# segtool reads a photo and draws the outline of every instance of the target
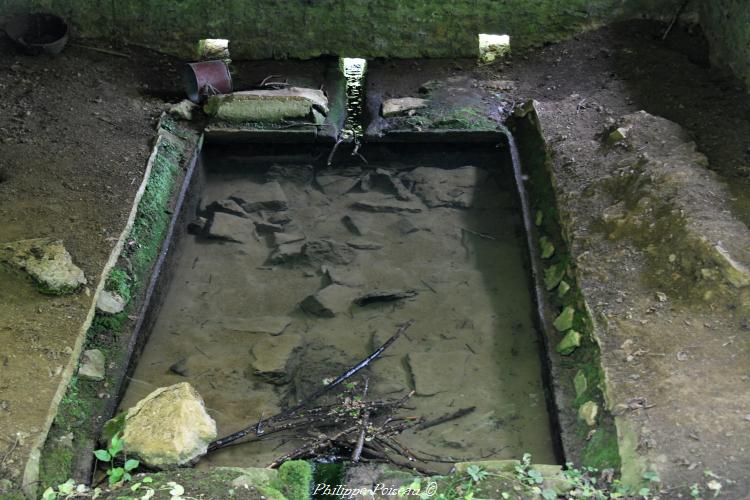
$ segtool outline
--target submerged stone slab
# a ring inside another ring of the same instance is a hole
[[[429,208],[442,207],[469,208],[473,206],[477,191],[488,175],[485,170],[472,166],[466,166],[456,169],[446,169],[427,167],[419,167],[403,175],[404,179],[415,184],[414,192]]]
[[[221,212],[214,213],[207,231],[207,235],[212,238],[241,243],[252,241],[255,237],[255,231],[254,224],[247,219]]]
[[[285,264],[294,262],[302,258],[303,254],[303,248],[305,244],[304,240],[279,245],[275,248],[269,257],[269,262],[272,264]]]
[[[330,284],[336,284],[353,288],[359,287],[365,284],[366,280],[360,270],[355,268],[338,267],[328,266],[322,266],[321,270],[329,280]]]
[[[354,249],[361,250],[377,250],[382,249],[384,245],[380,243],[372,241],[366,240],[351,240],[347,241],[347,245]]]
[[[385,99],[382,104],[381,111],[382,116],[386,118],[406,114],[411,111],[427,107],[429,103],[427,99],[408,97],[401,98]]]
[[[288,209],[288,204],[286,196],[280,184],[276,180],[261,184],[248,182],[243,184],[241,188],[235,191],[230,197],[238,202],[245,212],[252,213],[260,210],[279,211]]]
[[[349,214],[342,217],[341,221],[348,230],[355,235],[362,236],[368,233],[368,227],[365,221],[360,217],[353,214]]]
[[[456,390],[463,385],[465,369],[469,354],[465,351],[450,351],[448,352],[410,352],[407,357],[416,393],[421,396],[430,396],[442,392],[448,392]]]
[[[235,200],[231,199],[221,199],[213,202],[206,206],[207,210],[215,212],[222,212],[241,217],[247,217],[247,214],[242,208]]]
[[[274,232],[272,236],[272,243],[277,246],[285,244],[299,242],[303,241],[306,237],[302,234],[288,233],[278,232]]]
[[[419,293],[415,290],[404,290],[392,289],[390,290],[377,290],[368,292],[359,296],[353,301],[359,306],[363,306],[374,303],[381,302],[388,302],[410,298],[416,297]]]
[[[265,337],[258,341],[253,347],[251,351],[254,359],[251,363],[254,374],[262,378],[270,383],[279,385],[288,383],[291,378],[291,370],[289,365],[296,350],[300,348],[302,341],[302,336],[294,334],[287,334],[276,337]]]
[[[43,292],[55,294],[69,293],[76,290],[87,282],[82,270],[73,263],[71,255],[66,250],[62,241],[51,238],[36,238],[0,244],[0,262],[4,262],[27,273],[37,282],[41,285]]]
[[[202,398],[189,383],[185,382],[157,389],[140,401],[126,412],[123,434],[126,453],[130,456],[135,456],[146,466],[158,469],[166,469],[187,464],[206,453],[209,442],[216,438],[217,433],[215,421],[207,413]]]
[[[394,198],[378,197],[371,197],[373,198],[359,200],[352,204],[352,207],[358,209],[365,211],[379,213],[418,213],[422,211],[422,207],[418,203],[412,202],[401,201]]]
[[[357,292],[350,287],[337,284],[332,284],[305,298],[299,306],[306,312],[317,316],[330,318],[348,310]]]
[[[339,197],[351,191],[360,181],[359,177],[352,177],[328,174],[329,175],[320,175],[316,176],[316,181],[326,196],[333,197]]]
[[[310,265],[317,268],[323,265],[329,265],[342,266],[352,263],[356,258],[356,252],[347,245],[334,240],[324,239],[308,240],[303,249],[303,253],[305,258]]]
[[[222,326],[230,330],[252,333],[259,333],[273,335],[281,335],[292,322],[292,318],[285,316],[259,316],[250,318],[240,317],[229,317],[222,319]]]

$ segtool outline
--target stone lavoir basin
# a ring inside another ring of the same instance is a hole
[[[404,432],[396,438],[408,450],[438,459],[430,469],[446,472],[454,461],[517,458],[529,452],[537,463],[558,463],[558,438],[551,422],[539,333],[536,329],[525,239],[509,162],[492,146],[378,146],[367,150],[368,164],[353,156],[350,164],[322,165],[321,156],[305,150],[281,155],[248,146],[230,148],[207,145],[195,175],[193,203],[186,203],[187,223],[168,268],[169,281],[119,408],[128,410],[157,388],[187,382],[201,395],[221,437],[294,406],[383,344],[404,322],[415,322],[381,356],[349,381],[348,389],[359,395],[367,383],[367,399],[399,399],[413,391],[413,397],[394,416],[438,423]],[[263,467],[292,451],[311,437],[303,428],[211,452],[199,460],[198,467],[219,466]],[[321,404],[343,398],[334,391]]]

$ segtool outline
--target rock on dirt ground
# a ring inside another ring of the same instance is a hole
[[[4,242],[43,237],[63,240],[75,263],[90,280],[98,277],[126,221],[135,192],[140,184],[150,151],[156,122],[165,105],[148,93],[173,88],[172,80],[179,80],[173,61],[149,52],[126,49],[131,58],[117,58],[70,45],[58,57],[36,57],[19,54],[4,37],[0,41],[0,88],[4,97],[0,102],[0,234]],[[0,266],[0,341],[5,362],[0,376],[1,398],[10,402],[10,412],[0,412],[0,436],[10,436],[20,432],[29,437],[16,444],[0,439],[0,456],[7,457],[0,466],[0,476],[19,484],[32,444],[44,436],[48,410],[73,346],[93,299],[84,293],[62,297],[41,296],[25,277],[18,277]]]
[[[63,294],[75,291],[88,282],[87,281],[82,270],[74,264],[71,256],[65,248],[62,241],[49,238],[38,238],[5,243],[0,247],[0,260],[14,267],[24,271],[36,281],[45,293],[56,294]]]

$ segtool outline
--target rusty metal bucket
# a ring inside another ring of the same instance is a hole
[[[45,13],[33,13],[15,16],[5,25],[5,31],[9,38],[18,45],[27,53],[31,55],[46,54],[58,54],[63,50],[68,40],[68,24],[61,18],[53,14]]]
[[[186,64],[182,74],[185,90],[189,99],[196,103],[200,103],[203,98],[210,95],[232,93],[232,82],[229,70],[225,62],[221,60],[212,60]]]

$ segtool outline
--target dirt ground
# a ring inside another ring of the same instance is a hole
[[[162,102],[149,96],[149,91],[167,87],[176,74],[170,61],[148,53],[128,53],[128,57],[115,57],[72,45],[57,57],[20,55],[4,38],[0,42],[0,89],[4,98],[0,102],[0,242],[30,238],[53,237],[62,239],[77,265],[83,269],[91,290],[95,287],[104,264],[123,228],[135,193],[141,183]],[[39,438],[62,372],[91,304],[89,289],[67,297],[50,297],[37,292],[32,282],[24,275],[0,267],[0,342],[2,346],[0,377],[0,478],[19,479],[32,443]]]
[[[129,58],[114,57],[72,45],[56,58],[22,56],[2,39],[0,51],[0,85],[4,98],[0,103],[0,241],[47,236],[60,237],[93,286],[130,210],[130,203],[142,177],[155,122],[164,105],[157,97],[174,97],[177,81],[174,63],[152,54],[131,53]],[[666,41],[659,40],[663,24],[632,22],[604,28],[543,49],[513,55],[512,64],[475,67],[474,61],[389,61],[393,76],[422,84],[434,74],[418,68],[431,67],[445,75],[470,75],[486,79],[502,79],[516,81],[516,89],[507,94],[514,99],[534,98],[547,109],[545,125],[552,137],[566,137],[554,148],[561,154],[557,161],[597,162],[591,143],[609,119],[642,109],[677,122],[693,134],[699,148],[730,186],[733,212],[748,225],[750,221],[750,121],[750,97],[740,83],[708,64],[705,42],[699,32],[676,28]],[[19,478],[32,440],[39,435],[59,379],[59,369],[69,361],[68,353],[91,302],[85,293],[63,299],[40,295],[25,277],[0,269],[0,341],[3,345],[0,378],[0,477]],[[746,450],[735,453],[744,423],[738,413],[731,424],[711,426],[728,415],[716,415],[714,399],[702,399],[697,389],[690,398],[690,407],[680,406],[680,392],[673,392],[662,406],[706,434],[679,427],[663,419],[659,444],[673,442],[680,453],[669,458],[671,470],[685,471],[677,476],[691,482],[710,466],[714,474],[737,481],[747,481]],[[710,331],[720,331],[696,363],[696,371],[682,375],[682,381],[715,379],[713,366],[731,362],[723,337],[747,335],[737,317],[718,313],[696,323],[695,339]],[[745,391],[747,375],[722,386],[724,391]],[[657,379],[668,375],[644,363],[633,374],[659,373]],[[732,498],[743,498],[742,483],[730,490]],[[669,316],[659,319],[667,328]],[[649,420],[646,410],[638,418]]]
[[[481,87],[484,80],[513,82],[500,93],[454,88],[444,105],[459,107],[468,93],[474,94],[475,106],[489,106],[535,99],[542,112],[542,125],[553,154],[554,170],[562,190],[563,202],[577,218],[572,229],[588,240],[593,222],[605,207],[591,203],[583,210],[586,188],[601,176],[613,174],[617,161],[633,161],[622,155],[609,154],[600,147],[602,133],[622,116],[641,110],[672,120],[684,128],[728,188],[728,196],[707,192],[695,202],[723,206],[747,226],[750,221],[750,120],[750,97],[740,82],[709,64],[707,46],[698,28],[674,28],[667,40],[662,42],[663,24],[635,21],[606,27],[542,49],[513,54],[511,61],[476,68],[473,60],[385,61],[372,64],[368,89],[376,88],[383,97],[417,96],[419,87],[432,79],[462,81]],[[614,320],[605,337],[603,358],[615,388],[613,405],[645,397],[652,409],[629,411],[621,419],[626,427],[636,429],[634,449],[664,476],[665,498],[686,494],[689,486],[696,482],[706,492],[706,483],[714,478],[703,470],[719,475],[726,495],[742,499],[748,490],[745,429],[746,399],[732,395],[747,383],[747,318],[737,311],[736,303],[706,306],[671,300],[677,295],[689,295],[690,290],[668,290],[668,305],[658,304],[652,285],[632,278],[647,270],[642,253],[627,243],[591,245],[592,253],[612,252],[600,276],[589,276],[594,289],[593,305]],[[673,139],[674,129],[656,128],[657,132],[671,135],[637,146],[648,151]]]
[[[662,24],[633,22],[601,29],[537,52],[514,56],[513,63],[492,76],[517,82],[516,96],[538,100],[544,130],[553,152],[554,171],[561,191],[563,209],[575,215],[573,243],[590,255],[581,268],[584,284],[592,293],[587,297],[602,322],[602,358],[613,392],[612,405],[619,409],[618,428],[633,430],[632,450],[662,474],[665,499],[688,494],[688,485],[697,484],[708,495],[707,484],[713,479],[722,485],[727,498],[747,498],[748,484],[746,395],[748,351],[747,318],[735,299],[698,302],[691,298],[691,281],[659,281],[649,274],[670,270],[669,266],[654,267],[647,253],[633,246],[632,240],[609,241],[595,229],[606,206],[594,186],[635,157],[601,149],[601,133],[622,116],[640,110],[674,121],[686,130],[729,190],[717,185],[715,194],[705,180],[693,180],[705,190],[692,198],[693,210],[725,206],[735,218],[748,225],[750,149],[750,98],[740,83],[707,64],[705,43],[699,33],[678,29],[664,42],[660,39]],[[637,150],[680,166],[680,139],[675,129],[655,122],[648,138],[633,145]],[[645,400],[646,409],[624,409]],[[666,232],[655,245],[669,246]],[[661,289],[667,292],[665,304],[655,293]]]

